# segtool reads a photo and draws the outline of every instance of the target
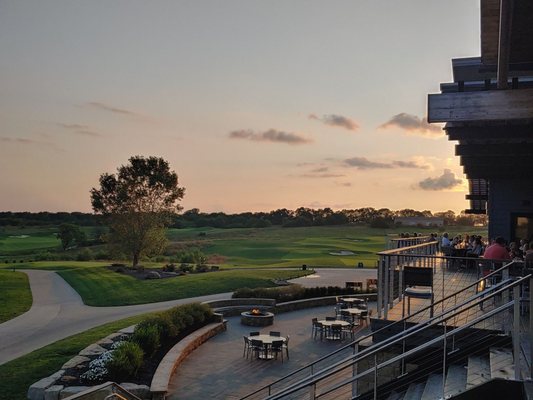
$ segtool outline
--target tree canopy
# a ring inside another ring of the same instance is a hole
[[[108,239],[109,243],[132,257],[133,266],[137,266],[140,259],[144,254],[155,254],[163,250],[166,241],[163,229],[171,222],[171,218],[181,209],[179,202],[184,196],[185,189],[179,186],[177,173],[171,171],[167,161],[158,157],[150,157],[134,156],[129,159],[129,164],[119,167],[116,174],[103,173],[99,178],[100,189],[91,188],[91,202],[94,211],[109,218],[111,230]]]

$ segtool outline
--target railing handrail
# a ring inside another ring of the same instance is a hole
[[[444,337],[444,334],[424,343],[412,349],[406,351],[400,354],[372,367],[337,384],[333,387],[322,393],[319,395],[325,395],[341,387],[365,376],[377,369],[378,370],[391,364],[401,360],[442,341]],[[478,317],[464,325],[455,328],[447,332],[446,333],[446,337],[453,336],[473,326],[515,305],[515,301],[514,299]],[[278,393],[272,397],[268,397],[268,400],[274,400],[282,393]],[[319,376],[317,380],[321,380],[329,376]],[[307,382],[303,387],[309,386],[310,382]],[[311,382],[315,383],[316,381]],[[282,394],[286,395],[287,393]]]
[[[448,296],[436,302],[432,305],[426,306],[411,314],[403,318],[361,337],[342,347],[304,366],[299,368],[280,378],[262,387],[240,399],[240,400],[244,400],[295,375],[300,372],[313,366],[351,347],[353,347],[363,341],[381,332],[389,329],[394,326],[405,322],[409,319],[428,310],[433,307],[434,308],[439,304],[465,291],[470,288],[477,286],[481,282],[511,266],[515,262],[514,260],[507,264],[487,275],[479,279],[475,282]],[[426,321],[427,322],[439,317],[460,307],[462,307],[469,302],[476,298],[481,293],[477,293],[474,297],[469,298],[465,303],[462,303],[433,317]],[[384,344],[389,340],[405,333],[416,327],[412,327],[370,347]],[[494,290],[496,286],[486,289],[489,290]]]
[[[286,395],[292,393],[333,375],[339,371],[369,356],[374,354],[402,341],[415,334],[453,318],[467,310],[480,304],[485,302],[491,298],[520,284],[533,276],[530,274],[515,280],[510,280],[508,285],[502,287],[488,296],[484,296],[475,303],[470,305],[466,308],[456,312],[444,318],[439,322],[435,321],[430,324],[418,324],[421,328],[409,333],[403,337],[400,337],[393,341],[386,342],[384,346],[372,346],[355,355],[340,361],[318,372],[303,379],[295,385],[284,388],[283,391],[277,393],[266,398],[268,400],[274,400],[278,399],[280,395]],[[514,304],[514,299],[508,303],[479,317],[460,327],[454,329],[448,333],[449,336],[453,331],[457,333],[493,315],[494,313],[499,312],[502,307],[508,307],[510,303]],[[411,350],[393,358],[399,360],[407,354],[411,354]],[[349,364],[338,369],[337,367],[349,362]],[[425,344],[432,343],[437,339],[433,339]],[[373,371],[376,367],[368,369]],[[365,375],[357,375],[358,378]]]

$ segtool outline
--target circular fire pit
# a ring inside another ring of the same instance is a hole
[[[274,314],[270,312],[258,310],[257,308],[253,310],[244,312],[241,313],[241,324],[249,326],[259,327],[263,327],[268,326],[273,324]]]

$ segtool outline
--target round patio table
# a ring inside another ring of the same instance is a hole
[[[322,326],[328,329],[333,325],[340,325],[344,327],[352,325],[348,322],[343,320],[331,320],[333,321],[327,320],[319,320],[321,321],[317,321],[322,324]],[[326,336],[326,339],[335,340],[339,340],[342,338],[329,335],[330,336]]]
[[[271,345],[273,341],[281,341],[286,342],[286,338],[281,336],[273,336],[265,334],[261,334],[254,336],[250,336],[247,338],[251,341],[252,340],[259,340],[263,342],[263,352],[258,354],[258,358],[268,360],[273,359],[274,355],[269,351]]]

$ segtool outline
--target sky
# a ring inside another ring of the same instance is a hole
[[[177,173],[186,190],[182,205],[185,209],[198,208],[203,212],[222,211],[227,213],[304,207],[341,209],[366,207],[442,211],[469,208],[464,197],[468,186],[454,151],[454,143],[447,140],[440,126],[425,123],[427,94],[439,92],[439,83],[452,81],[451,59],[479,55],[479,0],[361,0],[339,1],[295,0],[145,0],[0,0],[0,211],[91,211],[89,192],[103,172],[112,173],[134,155],[163,157]]]

